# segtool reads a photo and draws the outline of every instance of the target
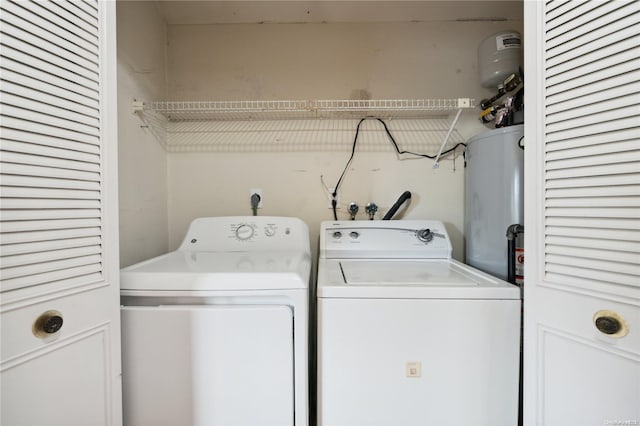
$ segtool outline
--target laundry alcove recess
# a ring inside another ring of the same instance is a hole
[[[134,111],[167,152],[282,152],[342,150],[350,145],[358,119],[371,116],[390,121],[393,133],[398,135],[399,142],[404,148],[435,153],[464,140],[455,127],[462,111],[474,109],[474,100],[467,98],[446,99],[328,100],[264,100],[242,101],[164,101],[150,102],[134,101],[132,105]],[[368,142],[362,147],[366,150],[375,151],[391,148],[381,126],[372,122],[361,130],[367,133]]]

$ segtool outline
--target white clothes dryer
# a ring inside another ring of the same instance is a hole
[[[122,269],[121,276],[124,423],[128,426],[258,426],[306,426],[308,421],[308,292],[311,266],[308,228],[300,219],[277,217],[220,217],[194,219],[179,250]]]
[[[318,300],[318,426],[444,426],[481,426],[516,425],[518,413],[519,343],[521,301],[519,288],[461,263],[451,258],[451,243],[442,222],[425,220],[397,221],[337,221],[321,223],[317,294]]]

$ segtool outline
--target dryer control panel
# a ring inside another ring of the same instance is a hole
[[[179,250],[213,252],[264,251],[309,251],[309,244],[308,229],[305,223],[296,218],[284,217],[254,216],[234,216],[232,217],[216,217],[195,219],[191,224],[181,245]]]
[[[452,247],[445,227],[440,221],[424,220],[402,220],[400,221],[337,221],[325,222],[321,223],[320,240],[320,257],[341,259],[356,258],[420,258],[446,259],[451,258]]]

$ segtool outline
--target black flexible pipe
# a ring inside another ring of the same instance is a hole
[[[383,220],[390,220],[401,206],[404,203],[411,198],[411,194],[409,191],[405,191],[399,198],[396,202],[389,210],[382,219]]]
[[[508,239],[508,260],[507,267],[508,265],[507,277],[507,281],[510,283],[515,284],[515,239]]]

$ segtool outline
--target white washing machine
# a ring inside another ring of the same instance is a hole
[[[518,423],[519,342],[521,301],[519,288],[451,259],[451,243],[442,222],[425,220],[400,221],[347,221],[323,222],[321,226],[318,274],[318,426],[482,426],[512,426]]]
[[[192,223],[179,250],[123,269],[121,275],[124,424],[128,426],[299,426],[308,424],[308,292],[311,266],[308,228],[300,219],[276,217],[221,217],[196,219]]]

